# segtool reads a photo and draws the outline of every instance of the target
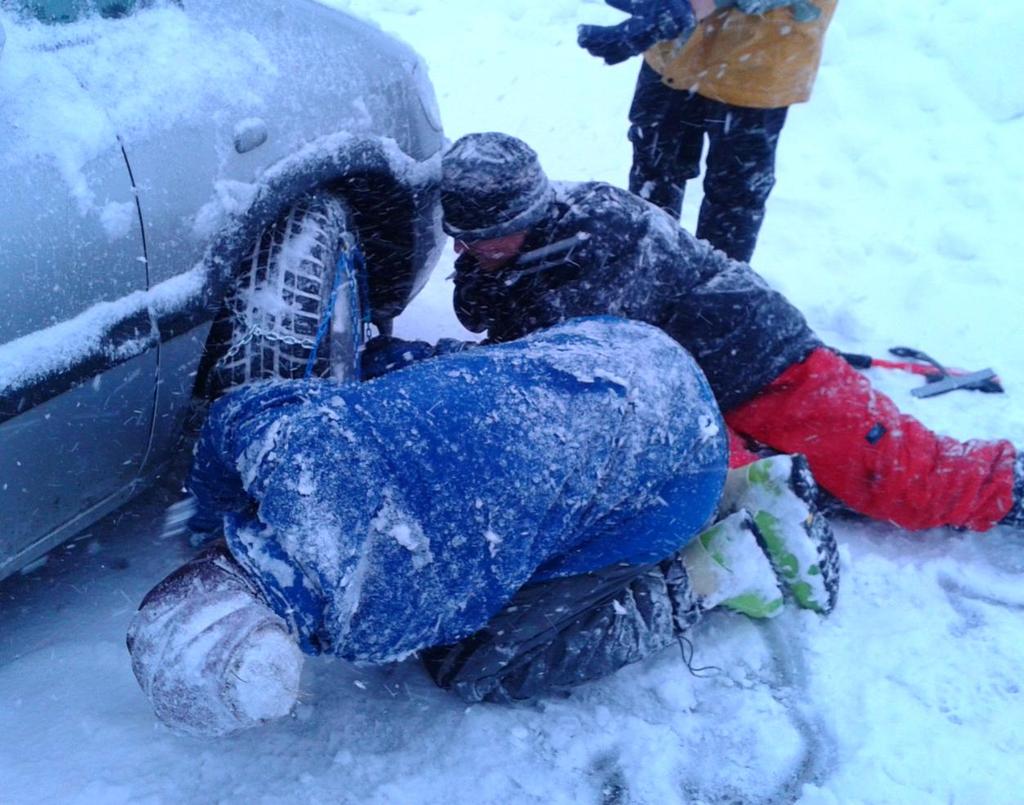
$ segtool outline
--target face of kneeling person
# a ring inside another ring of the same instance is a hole
[[[467,241],[459,239],[455,239],[455,252],[460,255],[467,252],[475,257],[482,270],[490,272],[498,270],[518,255],[526,238],[527,232],[523,231],[508,235],[484,240]]]

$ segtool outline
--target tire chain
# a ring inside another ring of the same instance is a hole
[[[265,344],[271,343],[296,348],[305,352],[311,351],[316,343],[316,338],[302,337],[292,334],[266,329],[250,318],[247,306],[243,305],[236,313],[238,327],[232,335],[230,345],[218,360],[218,365],[222,366],[241,356],[245,347],[256,339],[260,339]],[[315,205],[307,201],[305,209],[315,223],[322,227],[329,220],[323,211],[309,209]],[[244,334],[240,336],[236,335],[239,328]]]
[[[221,360],[226,361],[239,353],[243,347],[257,337],[283,344],[300,347],[306,349],[312,349],[315,340],[302,339],[296,336],[265,330],[258,325],[247,326],[244,337],[234,339],[232,344],[225,352]]]

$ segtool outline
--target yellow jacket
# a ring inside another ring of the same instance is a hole
[[[814,0],[822,12],[817,20],[803,23],[795,22],[788,6],[760,15],[748,15],[732,7],[716,11],[701,21],[682,49],[674,42],[661,42],[647,51],[645,57],[648,64],[661,75],[665,84],[677,89],[694,91],[705,97],[732,105],[759,108],[777,108],[808,100],[818,70],[826,30],[835,11],[837,0]]]

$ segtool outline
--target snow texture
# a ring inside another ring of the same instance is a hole
[[[979,535],[940,530],[911,535],[885,524],[837,521],[844,575],[838,608],[828,619],[788,608],[768,625],[714,612],[693,632],[694,665],[721,668],[694,678],[671,649],[564,698],[516,707],[465,705],[435,688],[415,661],[367,669],[319,658],[307,660],[300,704],[289,721],[221,741],[182,740],[158,725],[132,675],[123,643],[128,621],[145,592],[192,553],[186,545],[158,539],[163,510],[180,492],[174,487],[91,529],[36,570],[0,584],[0,798],[10,803],[240,802],[567,803],[800,802],[804,804],[1020,802],[1020,760],[1024,746],[1024,540],[1008,528]],[[816,331],[838,347],[880,355],[903,342],[964,368],[995,367],[1010,392],[1004,396],[957,392],[923,402],[909,396],[919,379],[874,369],[871,380],[932,427],[962,438],[1007,436],[1024,445],[1024,334],[1019,191],[1024,184],[1021,13],[1015,2],[871,3],[840,2],[812,102],[792,109],[780,142],[778,176],[754,265],[805,312]],[[448,0],[332,0],[410,41],[427,60],[449,137],[480,130],[504,130],[528,140],[555,178],[625,182],[630,157],[624,122],[639,62],[610,69],[575,46],[577,23],[616,23],[623,15],[594,0]],[[451,313],[450,249],[431,282],[396,325],[406,338],[467,337]],[[17,51],[6,15],[8,42],[0,61],[0,82],[9,82]],[[692,229],[700,200],[699,182],[688,190],[683,222]]]

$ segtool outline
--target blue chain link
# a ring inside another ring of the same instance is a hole
[[[315,369],[320,345],[330,329],[338,295],[343,285],[347,285],[350,292],[349,297],[355,304],[349,304],[350,326],[353,340],[354,368],[356,377],[360,376],[361,349],[370,317],[365,260],[360,248],[346,236],[345,244],[337,260],[331,293],[327,306],[320,322],[304,374],[305,379],[311,378]]]

